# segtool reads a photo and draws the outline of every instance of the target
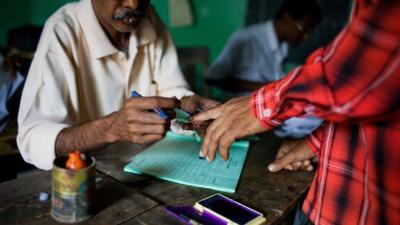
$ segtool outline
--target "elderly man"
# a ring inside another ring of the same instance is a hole
[[[46,23],[39,45],[30,69],[24,90],[18,120],[19,124],[18,145],[24,159],[42,169],[50,169],[55,155],[63,155],[74,149],[88,150],[119,141],[130,141],[136,143],[147,143],[157,141],[164,136],[169,121],[162,118],[150,110],[157,107],[168,109],[182,107],[188,111],[194,111],[197,107],[208,108],[214,106],[217,102],[195,95],[187,89],[187,85],[180,71],[175,48],[168,31],[150,4],[150,0],[83,0],[77,3],[67,4],[50,17]],[[164,96],[162,97],[129,97],[133,89],[144,96]]]
[[[313,115],[323,118],[328,122],[308,137],[307,145],[302,144],[298,148],[294,148],[295,156],[289,158],[285,163],[307,159],[317,154],[320,161],[315,177],[303,206],[303,211],[313,224],[400,224],[400,147],[398,139],[400,135],[400,106],[399,102],[400,72],[400,1],[394,0],[376,1],[358,0],[354,2],[352,17],[348,25],[328,47],[319,49],[310,56],[305,65],[294,70],[282,80],[265,86],[248,97],[239,98],[193,117],[194,121],[215,119],[208,128],[201,153],[213,161],[217,148],[225,160],[229,157],[229,146],[235,139],[268,130],[278,125],[288,117],[302,115]],[[278,170],[276,162],[268,168],[272,171]]]

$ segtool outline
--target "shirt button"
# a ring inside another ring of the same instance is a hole
[[[270,117],[272,113],[271,109],[268,108],[263,111],[263,116],[266,118]]]

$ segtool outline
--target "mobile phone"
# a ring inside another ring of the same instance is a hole
[[[206,212],[212,214],[220,219],[225,221],[229,225],[257,225],[266,223],[263,214],[240,203],[234,200],[220,194],[216,194],[199,201],[195,203],[194,207],[202,213]]]

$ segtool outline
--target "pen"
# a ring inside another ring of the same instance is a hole
[[[164,119],[168,119],[168,116],[166,112],[160,108],[156,107],[158,108],[153,109],[155,113],[157,113],[160,117]],[[142,97],[138,92],[134,91],[132,91],[131,94],[132,97]]]

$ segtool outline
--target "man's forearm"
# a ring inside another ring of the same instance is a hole
[[[108,116],[85,123],[77,125],[72,127],[66,128],[61,131],[57,137],[55,145],[56,155],[65,155],[69,152],[73,150],[87,151],[93,149],[97,148],[116,141],[116,138],[109,132],[111,126],[113,122],[114,113]]]

